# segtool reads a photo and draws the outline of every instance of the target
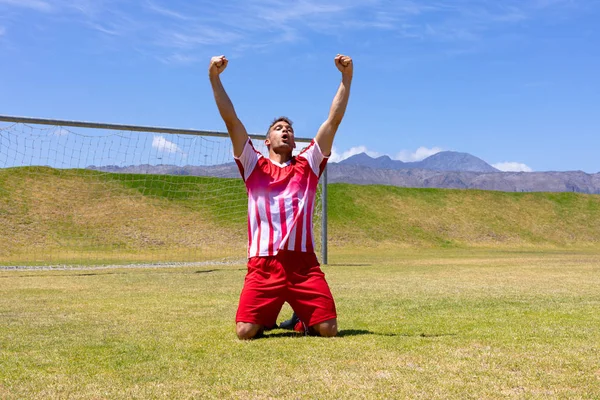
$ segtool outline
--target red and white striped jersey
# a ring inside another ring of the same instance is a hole
[[[276,255],[279,250],[314,252],[312,220],[318,181],[325,167],[328,158],[323,155],[317,143],[313,140],[307,147],[285,164],[280,164],[271,160],[255,150],[249,138],[240,157],[235,159],[247,189],[248,195],[248,257]]]

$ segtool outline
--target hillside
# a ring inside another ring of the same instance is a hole
[[[35,263],[54,262],[73,262],[184,261],[209,259],[216,256],[243,257],[246,238],[246,194],[241,180],[186,176],[111,174],[86,170],[57,170],[44,167],[0,169],[0,263],[23,262]],[[512,248],[537,246],[563,248],[568,247],[600,247],[600,196],[571,193],[514,193],[470,190],[414,189],[384,186],[362,186],[347,184],[330,184],[329,189],[329,243],[331,249],[363,246],[440,247],[501,247]]]
[[[346,184],[330,184],[329,189],[329,217],[330,243],[334,246],[347,244],[408,246],[475,247],[520,247],[541,246],[545,247],[600,246],[600,196],[571,193],[519,193],[473,190],[427,189],[415,189],[373,185],[365,186]]]

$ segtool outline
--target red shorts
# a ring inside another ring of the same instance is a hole
[[[240,297],[236,318],[236,322],[244,322],[270,326],[274,325],[284,302],[288,302],[299,318],[309,326],[336,318],[336,310],[334,301],[330,290],[315,254],[291,251],[279,251],[276,256],[250,258],[248,262],[248,270]]]

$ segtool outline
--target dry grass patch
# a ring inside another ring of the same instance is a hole
[[[167,198],[143,195],[140,191],[89,173],[69,171],[58,171],[43,167],[39,174],[21,173],[6,174],[3,186],[5,192],[0,220],[0,259],[5,263],[15,262],[24,263],[68,263],[78,260],[89,263],[111,260],[134,261],[186,261],[199,260],[217,256],[244,255],[245,231],[217,221],[211,213],[198,207],[190,207],[191,202],[175,202]],[[177,253],[176,260],[170,257]]]

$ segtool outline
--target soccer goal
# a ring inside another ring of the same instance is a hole
[[[247,198],[245,188],[233,159],[231,145],[227,133],[220,132],[5,116],[0,115],[0,267],[39,266],[58,267],[116,265],[168,265],[243,261],[246,256],[247,234]],[[323,263],[327,263],[326,231],[326,178],[323,174],[315,208],[314,224],[315,238]],[[264,135],[250,135],[256,148],[265,154]],[[296,138],[300,148],[311,139]]]

